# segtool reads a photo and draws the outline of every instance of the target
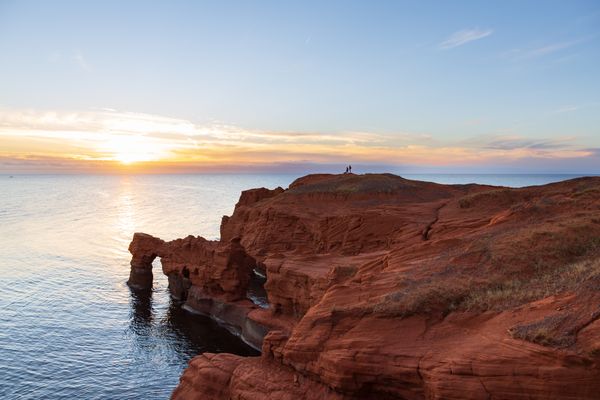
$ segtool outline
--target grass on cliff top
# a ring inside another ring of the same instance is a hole
[[[522,201],[531,199],[532,194],[528,190],[528,188],[512,188],[500,187],[500,188],[474,193],[466,195],[459,199],[459,207],[465,209],[485,205],[492,205],[496,207],[506,207]],[[557,188],[557,193],[563,193],[565,189],[559,189],[570,183],[576,185],[572,190],[570,194],[575,198],[588,197],[597,199],[600,194],[600,180],[596,177],[585,177],[581,178],[577,178],[571,181],[554,183],[545,186],[548,188],[553,186]],[[546,196],[539,199],[539,202],[548,201],[553,192],[549,191]]]
[[[445,314],[457,310],[482,311],[491,310],[502,311],[566,291],[576,291],[593,282],[600,280],[600,237],[593,237],[576,244],[576,248],[568,250],[560,250],[568,256],[586,256],[586,259],[573,262],[556,267],[540,264],[534,265],[532,274],[526,278],[514,278],[511,274],[487,280],[462,273],[443,279],[424,281],[407,281],[402,289],[388,295],[373,307],[373,311],[384,316],[402,317],[414,314],[428,313],[437,311]]]
[[[600,277],[600,259],[593,258],[568,265],[548,271],[541,271],[528,280],[518,279],[511,279],[483,289],[474,289],[461,301],[459,308],[470,310],[501,310],[516,306],[567,291],[576,291],[588,282],[591,282]]]
[[[506,206],[515,202],[519,199],[520,193],[518,189],[504,188],[500,188],[466,195],[459,199],[459,207],[463,209],[469,208],[478,205],[491,203],[498,207],[501,206]]]
[[[415,187],[417,183],[392,174],[366,174],[362,175],[349,174],[345,175],[334,175],[294,187],[289,189],[289,192],[298,194],[309,193],[393,193],[405,189]]]

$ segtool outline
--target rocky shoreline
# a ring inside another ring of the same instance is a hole
[[[193,359],[173,394],[173,399],[330,399],[522,399],[594,399],[600,389],[600,178],[582,178],[543,186],[515,189],[476,185],[444,185],[408,180],[389,174],[310,175],[296,180],[288,188],[244,190],[231,217],[223,217],[219,242],[191,236],[168,242],[144,233],[136,233],[129,247],[132,257],[129,285],[148,289],[152,284],[152,261],[159,256],[173,296],[184,301],[186,309],[212,317],[254,348],[262,349],[262,356],[246,358],[229,354],[202,354]],[[265,271],[268,309],[248,299],[249,285],[255,270]]]

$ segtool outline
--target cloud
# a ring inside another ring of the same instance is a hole
[[[581,108],[581,106],[573,105],[566,105],[559,108],[554,111],[556,113],[562,113],[575,111]]]
[[[574,137],[533,139],[519,136],[482,136],[458,142],[442,142],[424,133],[398,132],[382,133],[357,131],[321,133],[317,132],[273,131],[252,130],[222,123],[196,124],[188,120],[158,115],[107,110],[76,111],[70,112],[0,109],[0,157],[25,163],[36,162],[39,167],[51,159],[50,168],[59,163],[66,169],[73,165],[86,164],[85,169],[92,165],[97,169],[123,168],[126,163],[133,171],[165,168],[169,170],[179,169],[200,171],[221,168],[229,171],[234,166],[252,169],[255,165],[273,165],[294,163],[341,164],[349,163],[444,166],[463,165],[476,165],[483,166],[492,161],[503,162],[531,159],[550,160],[588,158],[598,153],[577,145]],[[18,168],[15,164],[5,163],[0,169]]]
[[[219,122],[200,125],[187,120],[151,114],[115,111],[114,109],[105,108],[89,111],[64,112],[24,110],[0,110],[0,134],[11,135],[71,138],[75,137],[100,139],[112,135],[134,135],[157,139],[182,142],[192,139],[221,144],[230,143],[266,144],[273,143],[287,144],[302,143],[326,143],[334,145],[383,143],[388,140],[387,136],[375,133],[354,131],[331,133],[296,131],[264,131],[247,129]],[[406,139],[427,139],[426,135],[406,133],[398,133],[394,137]]]
[[[573,138],[561,139],[540,139],[536,140],[519,137],[497,137],[499,138],[494,138],[481,146],[490,149],[510,150],[517,149],[533,149],[538,150],[561,149],[571,147],[570,143]]]
[[[575,40],[566,42],[559,42],[550,44],[537,48],[531,50],[527,52],[527,56],[532,58],[544,56],[561,50],[566,49],[582,42],[584,40],[582,39]]]
[[[575,46],[591,38],[585,37],[569,41],[563,41],[546,44],[542,46],[534,47],[523,49],[515,48],[517,49],[512,49],[502,54],[502,57],[515,60],[532,59],[544,57]]]
[[[600,102],[589,102],[591,103],[586,103],[574,105],[565,105],[560,107],[555,110],[554,109],[554,113],[564,113],[571,112],[583,109],[587,109],[587,108],[600,106]]]
[[[593,156],[593,152],[588,149],[578,145],[575,137],[547,138],[533,139],[515,135],[513,136],[481,136],[463,141],[458,145],[473,149],[477,149],[489,159],[497,158],[514,159],[551,159],[555,160],[573,158],[584,158]]]
[[[86,60],[79,50],[73,57],[73,59],[77,64],[80,68],[86,72],[90,72],[92,71],[92,67],[91,66]]]
[[[445,40],[439,44],[439,48],[446,50],[461,46],[470,42],[484,38],[491,35],[494,31],[491,29],[481,29],[475,28],[473,29],[467,29],[458,31],[454,33]]]

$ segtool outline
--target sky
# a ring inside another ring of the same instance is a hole
[[[367,171],[458,173],[561,173],[600,174],[600,3],[596,1],[225,1],[0,1],[0,173],[115,172],[294,172],[308,169],[330,171],[351,163]]]

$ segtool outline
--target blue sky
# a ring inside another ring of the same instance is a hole
[[[502,170],[516,166],[534,171],[600,173],[600,78],[600,3],[594,1],[355,2],[159,1],[0,1],[0,140],[0,158],[34,162],[52,157],[77,162],[183,160],[189,165],[215,161],[224,164],[246,152],[250,161],[266,165],[271,155],[287,154],[274,162],[336,163],[346,159],[356,162],[458,169],[475,167]],[[172,145],[162,140],[170,128],[162,126],[158,139],[150,132],[119,130],[105,120],[139,120],[140,115],[192,126],[195,133],[173,131]],[[67,137],[74,148],[64,154],[51,150]],[[154,144],[144,147],[154,158],[135,153],[146,136]],[[70,135],[59,135],[55,126],[44,126],[49,117]],[[182,148],[173,144],[192,139],[196,147]],[[83,144],[74,132],[93,139]],[[294,146],[312,144],[295,153]],[[115,158],[117,146],[127,147]],[[234,147],[228,157],[221,150]],[[136,140],[121,140],[131,134]]]

